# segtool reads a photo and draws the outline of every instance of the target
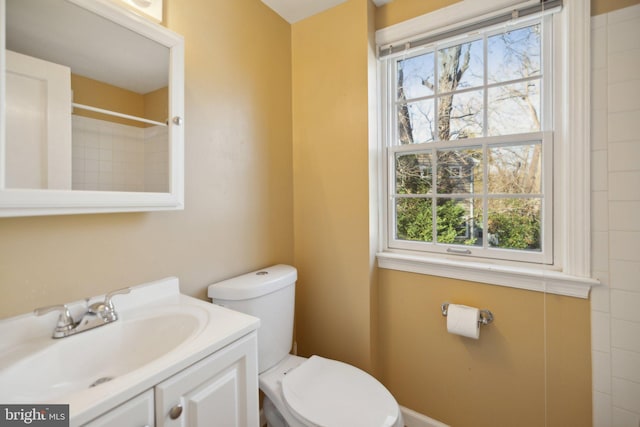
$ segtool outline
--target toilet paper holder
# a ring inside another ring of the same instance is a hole
[[[480,319],[477,321],[481,325],[487,325],[493,322],[494,317],[491,311],[487,309],[480,309],[479,312]],[[449,303],[447,302],[441,304],[441,311],[443,316],[445,317],[447,316]]]

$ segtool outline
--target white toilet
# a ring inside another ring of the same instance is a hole
[[[258,317],[261,321],[258,336],[259,385],[265,396],[263,407],[269,427],[296,427],[311,426],[334,427],[403,427],[399,406],[388,390],[369,374],[351,365],[317,356],[308,359],[288,354],[292,344],[295,286],[297,272],[295,268],[287,265],[277,265],[262,270],[210,285],[208,289],[208,296],[217,304]]]

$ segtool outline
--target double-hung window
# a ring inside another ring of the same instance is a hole
[[[464,34],[438,40],[420,48],[398,52],[382,59],[383,73],[386,195],[385,199],[387,248],[394,249],[546,264],[553,263],[553,145],[551,24],[548,17],[537,17],[487,27]]]
[[[377,31],[380,88],[381,134],[380,179],[376,181],[380,198],[380,241],[377,259],[379,267],[587,298],[596,280],[591,278],[590,199],[590,10],[588,2],[568,0],[462,0],[446,8]]]
[[[590,5],[588,0],[462,0],[444,9],[377,31],[376,40],[378,46],[381,118],[380,180],[375,180],[380,196],[380,243],[377,258],[379,267],[587,298],[596,280],[591,278],[590,196]]]

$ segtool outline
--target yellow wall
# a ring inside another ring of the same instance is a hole
[[[164,0],[167,26],[185,37],[186,74],[185,105],[186,207],[184,211],[151,213],[107,214],[0,219],[0,319],[26,312],[40,306],[71,301],[128,285],[134,285],[172,275],[180,276],[183,291],[205,299],[207,283],[278,262],[293,263],[291,124],[291,73],[290,26],[258,0],[221,1],[192,0],[186,8],[181,0]]]
[[[350,0],[338,7],[293,25],[292,35],[293,73],[294,220],[295,261],[300,273],[297,301],[297,339],[301,355],[318,354],[347,361],[375,373],[399,400],[400,404],[457,427],[472,426],[591,426],[590,301],[514,289],[380,269],[375,277],[368,276],[369,225],[368,130],[365,113],[373,100],[366,95],[367,74],[366,7],[361,0]],[[496,314],[496,323],[484,328],[479,342],[448,334],[439,304],[447,301],[489,308]],[[376,11],[376,27],[431,11],[433,3],[397,0]],[[453,4],[445,0],[440,5]]]
[[[462,0],[432,0],[428,1],[420,0],[395,0],[377,9],[375,19],[375,25],[376,29],[384,28],[436,10],[456,3]]]
[[[148,119],[160,122],[165,122],[168,118],[168,98],[169,100],[168,86],[160,89],[144,94],[144,117]]]
[[[379,320],[380,378],[403,405],[453,426],[571,426],[591,426],[590,301],[476,283],[380,269]],[[481,328],[480,339],[476,341],[447,333],[446,318],[441,315],[440,306],[442,302],[452,302],[490,309],[496,318],[492,324]]]
[[[598,15],[609,12],[640,3],[640,0],[591,0],[591,15],[593,16]]]
[[[71,74],[71,86],[73,93],[73,102],[99,108],[117,112],[138,117],[144,117],[145,109],[145,105],[144,96],[137,93],[82,76],[75,74]],[[73,114],[81,116],[94,118],[132,126],[145,127],[141,122],[134,121],[81,109],[74,108]]]
[[[371,287],[372,263],[369,244],[368,143],[368,64],[369,2],[365,0],[351,0],[335,8],[292,25],[294,216],[295,264],[299,271],[297,294],[297,341],[300,354],[318,353],[371,369],[372,300]]]
[[[94,107],[161,122],[165,122],[168,117],[168,88],[163,88],[144,94],[140,94],[79,75],[71,74],[71,86],[73,93],[74,102]],[[153,126],[140,122],[81,109],[75,107],[73,114],[132,126],[143,127]]]

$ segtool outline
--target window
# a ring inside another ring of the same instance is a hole
[[[543,37],[550,37],[551,26],[538,18],[514,24],[505,24],[449,39],[441,40],[411,53],[402,53],[385,59],[388,93],[386,120],[388,124],[387,161],[389,171],[387,218],[388,247],[392,248],[542,263],[552,262],[552,169],[553,135],[550,118],[550,92],[551,72],[549,52],[544,52]]]
[[[381,129],[380,179],[371,181],[380,191],[378,267],[586,298],[597,281],[590,278],[590,82],[589,75],[590,6],[588,0],[526,0],[462,0],[454,5],[375,32],[379,54]],[[518,13],[520,20],[509,20]]]

